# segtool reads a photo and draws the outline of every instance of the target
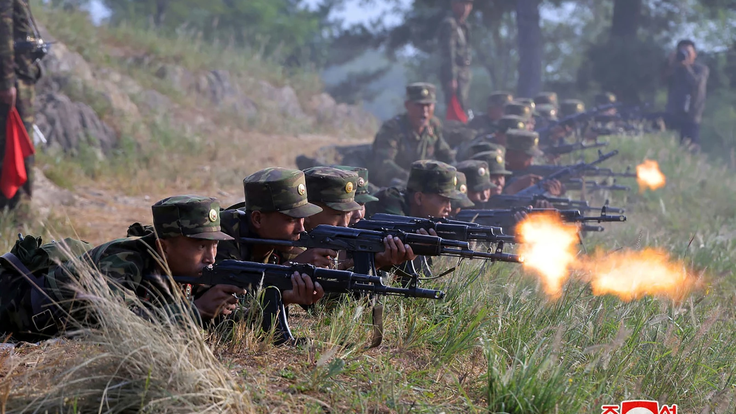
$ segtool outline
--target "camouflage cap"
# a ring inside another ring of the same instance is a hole
[[[358,174],[357,186],[355,198],[355,202],[362,204],[378,201],[378,198],[370,194],[369,189],[369,171],[367,168],[341,165],[335,165],[332,167],[347,171],[351,171]]]
[[[490,151],[497,152],[501,155],[505,153],[505,148],[501,145],[490,142],[486,140],[482,140],[470,143],[470,145],[464,148],[458,152],[457,161],[463,161],[471,158],[476,154],[482,152]]]
[[[459,171],[457,173],[457,182],[456,189],[461,195],[461,199],[452,200],[451,204],[453,209],[462,208],[469,208],[475,205],[468,197],[468,189],[466,175]]]
[[[498,91],[493,93],[488,97],[487,102],[488,106],[502,106],[512,101],[514,95],[509,92],[502,91]]]
[[[606,105],[611,104],[615,104],[617,101],[616,95],[610,92],[603,92],[598,94],[597,94],[594,99],[595,105],[598,106]]]
[[[526,124],[525,120],[521,117],[516,115],[505,115],[498,120],[496,125],[498,130],[505,132],[510,129],[526,129]]]
[[[478,192],[487,190],[495,187],[490,180],[489,166],[487,162],[482,160],[467,160],[455,165],[459,173],[463,173],[467,179],[467,184],[470,191]]]
[[[495,151],[488,151],[479,153],[472,157],[473,160],[479,160],[484,161],[488,165],[489,169],[489,175],[512,175],[512,172],[505,169],[505,155],[499,153]]]
[[[531,98],[516,98],[515,101],[526,105],[530,107],[532,109],[532,113],[534,110],[536,105],[533,99]]]
[[[309,217],[322,211],[320,207],[309,203],[307,193],[305,177],[303,171],[274,167],[258,171],[244,179],[245,205],[247,211],[279,212],[295,218]]]
[[[585,106],[583,102],[577,99],[569,99],[567,100],[563,100],[560,104],[560,115],[564,117],[578,113],[585,112]]]
[[[170,197],[159,201],[152,206],[154,228],[159,238],[164,239],[182,236],[199,239],[212,240],[233,240],[232,237],[222,232],[220,226],[220,203],[214,198],[191,195],[184,195]]]
[[[452,199],[459,199],[463,196],[456,190],[457,180],[457,171],[453,166],[439,161],[429,160],[420,160],[412,163],[406,190],[418,192],[437,194]]]
[[[532,115],[532,111],[531,107],[525,104],[517,102],[511,102],[504,105],[504,115],[515,115],[520,117],[525,120],[529,120]]]
[[[541,104],[536,106],[535,115],[548,120],[557,120],[557,109],[554,105],[548,104]]]
[[[434,85],[430,83],[419,82],[410,84],[406,88],[406,100],[418,103],[427,104],[436,103],[436,90]]]
[[[541,92],[535,96],[534,101],[536,105],[540,105],[545,104],[552,105],[556,107],[558,104],[558,95],[554,92]]]
[[[524,130],[510,130],[506,132],[507,138],[507,151],[514,151],[526,153],[527,155],[534,156],[539,156],[544,154],[538,149],[539,139],[539,134],[536,132]]]
[[[322,203],[331,208],[340,211],[354,211],[362,208],[355,200],[358,178],[358,173],[325,166],[318,166],[304,170],[306,181],[308,198],[309,202],[316,203]]]

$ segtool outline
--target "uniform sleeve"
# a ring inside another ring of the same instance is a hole
[[[450,164],[455,164],[455,154],[445,139],[443,135],[441,126],[436,126],[434,131],[438,134],[438,139],[436,143],[435,152],[435,156],[437,160]]]
[[[0,90],[7,90],[11,88],[15,85],[15,68],[13,36],[13,0],[0,0]]]
[[[457,79],[458,69],[455,61],[456,51],[456,27],[452,20],[448,18],[442,22],[439,33],[439,44],[441,64],[441,69],[440,73],[441,81],[444,83]]]
[[[393,124],[385,123],[376,135],[373,145],[373,168],[371,171],[371,175],[375,174],[376,178],[372,179],[380,185],[387,185],[393,177],[403,180],[408,180],[409,172],[397,164],[395,160],[398,154],[399,139],[401,135],[400,131],[397,131]]]

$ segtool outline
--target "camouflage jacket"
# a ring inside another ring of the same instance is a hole
[[[441,123],[436,117],[432,119],[429,126],[419,135],[411,127],[407,114],[403,114],[385,122],[376,135],[373,145],[373,164],[371,170],[371,176],[375,184],[381,186],[388,186],[392,179],[407,181],[409,174],[409,169],[414,161],[425,159],[433,159],[449,163],[454,163],[454,155],[451,149],[443,137]]]
[[[289,260],[292,256],[287,256],[275,250],[271,250],[261,257],[254,257],[253,252],[252,245],[239,242],[240,237],[255,238],[259,238],[259,236],[249,230],[249,220],[244,210],[238,209],[238,204],[227,209],[220,212],[221,228],[223,232],[235,238],[235,240],[229,241],[220,241],[218,244],[218,250],[216,258],[216,262],[229,259],[263,263],[280,264]]]
[[[468,22],[460,24],[453,16],[448,16],[441,23],[439,34],[440,55],[441,63],[440,79],[444,84],[452,80],[456,80],[460,76],[465,76],[469,75],[469,68],[472,60],[470,46],[470,34]]]
[[[409,208],[406,202],[405,194],[404,190],[394,187],[390,187],[386,188],[382,188],[373,195],[380,200],[366,204],[366,217],[368,218],[377,213],[384,213],[405,216],[409,215]]]
[[[468,124],[468,127],[478,132],[478,134],[490,134],[496,131],[497,127],[495,122],[491,120],[487,114],[480,114],[472,119]]]
[[[7,90],[16,85],[16,80],[20,79],[27,82],[34,83],[40,74],[40,67],[32,61],[29,53],[16,53],[13,41],[19,40],[24,41],[29,37],[34,37],[30,15],[28,0],[0,0],[0,90]]]

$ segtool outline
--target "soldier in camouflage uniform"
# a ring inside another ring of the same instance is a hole
[[[361,167],[346,166],[340,165],[334,167],[336,168],[357,173],[358,175],[357,187],[355,196],[355,200],[361,207],[360,209],[354,211],[350,219],[350,226],[365,218],[366,210],[365,204],[377,201],[379,199],[371,195],[369,190],[371,185],[368,180],[369,174],[368,169]]]
[[[95,269],[101,274],[111,279],[111,289],[116,290],[122,288],[138,296],[146,303],[155,307],[167,307],[176,312],[182,310],[172,290],[179,287],[171,287],[163,275],[198,277],[204,268],[215,263],[218,242],[233,239],[220,231],[219,203],[215,199],[197,196],[177,196],[161,200],[152,206],[154,231],[143,237],[130,237],[116,240],[100,245],[81,256],[80,260],[71,261],[48,272],[44,279],[44,298],[48,297],[43,305],[18,306],[8,315],[3,316],[14,321],[12,331],[25,335],[42,332],[46,335],[53,335],[64,329],[68,315],[81,322],[88,316],[79,309],[85,309],[75,300],[76,292],[68,286],[71,279],[78,277],[80,271]],[[221,315],[228,315],[236,308],[236,298],[232,294],[245,294],[244,289],[233,286],[219,285],[207,289],[183,285],[184,295],[190,302],[189,308],[199,319],[207,321]],[[53,312],[57,305],[64,308]],[[45,309],[36,313],[33,308]]]
[[[470,33],[469,26],[466,20],[473,8],[473,0],[451,0],[452,15],[447,17],[442,21],[439,32],[440,58],[441,62],[440,79],[448,107],[453,96],[456,96],[465,113],[469,109],[468,100],[471,78],[471,72],[470,67],[472,60],[470,44]]]
[[[406,113],[385,122],[377,133],[373,144],[372,165],[371,170],[374,174],[374,179],[377,185],[386,187],[392,184],[392,180],[407,181],[409,174],[409,169],[414,161],[426,159],[435,159],[449,163],[454,162],[454,155],[451,149],[443,137],[440,121],[433,116],[436,100],[435,86],[427,83],[415,83],[407,86],[406,91],[407,95],[405,103]]]
[[[319,225],[325,225],[347,227],[354,213],[363,209],[355,200],[356,192],[360,178],[357,173],[330,167],[313,167],[304,171],[306,178],[308,201],[322,208],[322,212],[305,218],[305,228],[309,232]],[[386,251],[375,254],[375,264],[377,269],[389,269],[393,266],[401,264],[416,257],[409,246],[402,243],[398,237],[387,237],[383,240]],[[343,269],[348,269],[353,267],[352,260],[340,256],[338,268]],[[343,252],[339,252],[341,256],[344,256]]]
[[[521,117],[514,115],[507,115],[499,119],[497,123],[495,132],[489,135],[480,135],[468,142],[460,146],[457,150],[456,160],[461,161],[469,159],[476,153],[486,151],[499,147],[504,147],[507,143],[506,132],[511,129],[526,129],[526,124]]]
[[[556,108],[558,107],[558,95],[554,92],[542,92],[538,94],[534,98],[535,105],[551,105]]]
[[[492,194],[492,190],[496,187],[491,181],[490,176],[489,166],[487,162],[480,160],[468,160],[457,164],[458,173],[463,173],[467,178],[467,193],[468,197],[473,203],[480,204],[488,202]]]
[[[461,199],[457,200],[452,200],[451,204],[452,208],[451,216],[455,216],[463,209],[473,208],[475,205],[468,196],[468,187],[467,178],[464,173],[459,171],[456,173],[457,179],[457,183],[456,187],[457,191],[461,193]]]
[[[311,249],[298,253],[294,247],[241,243],[240,238],[254,238],[297,241],[304,229],[304,219],[322,211],[320,207],[308,202],[307,190],[304,172],[282,168],[266,168],[250,175],[244,179],[245,202],[234,205],[221,212],[223,232],[232,236],[234,240],[222,243],[218,250],[217,261],[228,259],[277,264],[283,264],[287,262],[309,263],[319,267],[330,267],[337,254],[334,250],[327,249]],[[293,304],[310,305],[319,300],[325,293],[319,284],[314,284],[308,276],[295,274],[292,279],[293,289],[281,292],[281,298],[285,305]]]
[[[41,76],[41,70],[38,62],[34,61],[29,52],[20,52],[15,50],[14,41],[26,41],[35,39],[32,17],[29,8],[28,0],[0,0],[0,169],[4,161],[6,125],[10,109],[16,107],[29,135],[32,141],[34,117],[33,107],[34,93],[34,85]],[[25,159],[26,170],[28,174],[28,180],[21,189],[29,199],[32,195],[32,169],[35,157],[30,156]],[[13,208],[18,202],[21,196],[20,190],[12,200],[7,200],[0,192],[0,209],[6,206]]]
[[[451,212],[451,200],[462,200],[462,195],[456,188],[457,183],[456,170],[453,166],[445,163],[431,160],[421,160],[413,163],[408,182],[405,189],[396,187],[385,188],[374,195],[379,198],[379,202],[371,203],[368,207],[368,212],[371,216],[376,213],[385,213],[408,216],[421,217],[448,217]]]
[[[564,100],[560,103],[559,116],[565,117],[579,113],[585,112],[585,104],[581,100],[575,99],[568,99]]]
[[[506,170],[505,165],[505,153],[498,151],[488,151],[474,155],[472,160],[484,161],[488,167],[489,181],[494,185],[491,188],[491,197],[502,194],[506,183],[506,177],[512,175],[511,171]]]
[[[506,168],[513,173],[512,177],[506,180],[506,187],[505,192],[509,194],[514,194],[540,181],[542,177],[532,174],[528,174],[525,170],[532,165],[534,158],[544,155],[538,148],[539,140],[539,135],[535,132],[520,130],[510,130],[507,134],[509,139],[506,156]],[[558,180],[553,180],[546,182],[546,189],[548,193],[554,196],[561,196],[564,192],[564,188]]]
[[[513,101],[513,97],[512,93],[499,91],[491,94],[487,100],[486,114],[481,114],[475,117],[468,123],[468,127],[474,129],[480,134],[490,134],[495,132],[497,128],[497,123],[504,115],[504,105]]]

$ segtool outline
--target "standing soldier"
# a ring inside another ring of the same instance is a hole
[[[376,136],[372,148],[372,163],[371,170],[375,175],[376,185],[383,187],[390,186],[393,179],[406,182],[409,177],[409,171],[414,161],[426,159],[434,159],[449,163],[454,162],[454,154],[443,137],[440,121],[434,117],[436,95],[434,85],[426,83],[414,83],[407,86],[405,103],[406,113],[384,122]]]
[[[453,96],[456,96],[465,113],[468,109],[468,96],[470,87],[471,75],[470,67],[471,61],[470,38],[469,25],[466,21],[473,8],[473,0],[451,0],[452,14],[443,20],[439,34],[439,39],[441,58],[440,78],[445,96],[446,103],[449,105]]]
[[[10,110],[16,107],[30,137],[32,137],[34,117],[33,111],[34,85],[41,75],[41,71],[37,61],[43,56],[37,56],[33,51],[33,46],[43,42],[38,35],[27,0],[0,0],[0,166],[2,165],[5,152],[6,125]],[[25,163],[28,179],[22,188],[24,193],[30,198],[32,194],[32,186],[31,173],[34,159],[32,155],[25,159]],[[20,197],[20,192],[9,201],[0,192],[0,209],[6,206],[14,208]]]

